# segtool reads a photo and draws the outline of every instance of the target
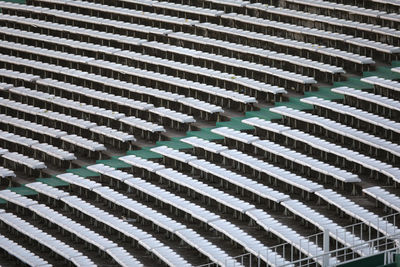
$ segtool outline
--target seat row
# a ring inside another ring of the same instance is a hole
[[[198,35],[201,33],[212,38],[223,40],[260,48],[267,47],[272,50],[283,53],[301,56],[317,61],[321,61],[325,63],[342,67],[346,70],[350,70],[354,72],[361,72],[364,70],[369,69],[370,65],[376,63],[371,58],[326,46],[289,39],[281,37],[268,35],[245,30],[208,23],[201,23],[196,25],[196,30]]]
[[[190,190],[205,197],[215,199],[218,206],[223,205],[234,209],[241,214],[238,216],[242,216],[248,212],[254,210],[252,206],[227,194],[222,193],[221,191],[206,185],[206,184],[199,182],[185,175],[171,169],[165,168],[160,164],[156,169],[158,169],[155,173],[163,180],[177,184]],[[305,242],[300,235],[286,227],[285,230],[282,224],[276,221],[275,222],[276,228],[274,228],[276,232],[271,231],[279,237],[288,242],[294,243],[296,248],[308,255],[317,255],[320,249],[311,241]],[[145,167],[147,164],[152,170],[156,167],[152,163],[146,164],[146,160],[141,159],[134,156],[127,156],[119,158],[129,164],[134,164],[133,167],[141,166]],[[224,229],[223,233],[234,233],[236,228],[233,224],[229,223],[230,227],[223,228],[222,225],[227,223],[220,219],[212,219],[206,223],[212,227],[216,225],[221,226],[216,229]],[[156,187],[154,185],[148,184],[146,194],[150,195],[155,198],[161,198],[165,193],[154,191]],[[254,249],[258,241],[251,245],[246,241],[245,249],[251,252],[258,251]],[[173,207],[177,207],[181,206],[180,201],[171,199],[167,203]],[[283,232],[279,232],[278,228],[284,231],[291,231],[290,241]],[[133,186],[136,189],[146,184],[135,182]],[[269,229],[266,225],[270,225],[266,222],[263,222],[262,226],[267,232]],[[237,239],[237,233],[232,236],[226,235],[233,240]],[[308,248],[302,247],[300,239],[307,244]],[[270,255],[269,257],[272,257],[271,251],[269,251]],[[149,189],[154,188],[152,193]],[[169,199],[166,196],[162,198]],[[127,179],[123,182],[127,183]],[[188,204],[186,208],[190,208]],[[258,213],[262,213],[261,209]],[[135,158],[138,160],[131,160]],[[191,212],[191,214],[197,214],[192,212]],[[131,183],[128,184],[132,187]],[[139,189],[142,191],[145,189]],[[334,261],[333,257],[331,260]],[[239,241],[238,243],[242,245]]]
[[[289,39],[293,39],[327,46],[342,50],[360,54],[365,56],[369,56],[373,58],[390,61],[395,58],[400,51],[393,43],[393,41],[389,41],[388,44],[377,41],[362,38],[342,33],[327,31],[309,27],[295,25],[272,20],[267,20],[262,18],[232,13],[221,15],[222,25],[227,25],[232,24],[237,28],[268,34],[275,36],[281,36]],[[395,42],[398,42],[397,38]]]
[[[205,164],[199,168],[195,165],[201,160],[196,160],[196,158],[190,155],[170,148],[160,147],[160,150],[153,150],[153,152],[157,152],[167,158],[173,159],[178,162],[185,163],[185,162],[201,171],[211,175],[214,175],[216,171],[216,166],[210,163],[209,165]],[[342,231],[338,225],[334,224],[331,229],[333,238],[337,239],[344,244],[351,244],[359,253],[368,255],[375,250],[356,246],[364,242],[351,233],[344,231]],[[260,225],[265,229],[271,232],[285,240],[285,237],[282,237],[284,231],[280,232],[278,229],[283,226],[279,222],[267,215],[262,215],[261,211],[255,209],[251,209],[245,212],[252,219],[252,214],[256,214],[256,218],[264,217]],[[162,166],[147,161],[131,155],[131,156],[122,157],[120,159],[128,163],[133,164],[138,167],[143,168],[147,165],[149,170],[157,170],[156,173],[160,174],[162,171]],[[327,221],[332,222],[322,215],[308,207],[309,212],[313,212],[314,217],[314,221],[305,217],[303,218],[306,220],[311,220],[314,225],[321,229],[328,226],[324,225]],[[170,171],[166,170],[175,174],[173,179],[171,174],[168,179],[182,185],[181,181],[185,178],[175,171]],[[285,203],[293,201],[289,198],[271,200],[281,204],[285,207]],[[304,205],[300,207],[293,207],[297,214],[301,214],[302,208],[307,207]],[[216,144],[212,143],[208,145],[218,150],[223,149]],[[274,190],[270,190],[269,196],[273,198],[273,195],[280,195]],[[253,181],[253,182],[261,192],[263,186]],[[228,199],[219,199],[220,203],[225,204]],[[235,175],[232,171],[230,174],[231,180],[234,180]],[[203,178],[215,180],[209,176]],[[270,223],[266,224],[266,219],[269,218]],[[250,182],[248,182],[247,191],[250,186]],[[227,150],[223,150],[221,154],[225,153]],[[266,197],[261,194],[258,195],[264,198]],[[202,162],[207,163],[207,161],[202,160]],[[229,177],[225,179],[229,182]],[[266,229],[265,225],[270,225]],[[296,241],[294,245],[299,245]],[[276,228],[272,226],[273,224]]]
[[[2,235],[0,235],[0,248],[4,251],[9,255],[11,255],[17,259],[17,260],[23,264],[26,264],[31,266],[44,267],[48,267],[52,266],[46,261],[30,251],[26,249],[22,246],[14,242],[6,237]]]
[[[48,167],[43,162],[16,152],[10,152],[6,149],[0,148],[0,160],[2,167],[4,167],[3,171],[5,176],[11,178],[8,183],[11,185],[15,176],[7,168],[17,171],[23,171],[23,173],[33,176],[37,175],[41,176],[42,172]]]
[[[34,158],[42,160],[46,162],[51,162],[53,165],[66,168],[71,168],[71,161],[76,160],[75,154],[63,150],[51,145],[44,143],[40,143],[36,140],[11,133],[0,130],[0,146],[7,149],[14,150],[23,154],[33,155]]]
[[[248,5],[246,7],[248,11],[257,11],[260,16],[267,18],[271,18],[275,20],[311,27],[317,29],[343,33],[347,33],[355,37],[360,37],[389,44],[393,44],[394,46],[398,45],[399,40],[399,31],[395,28],[383,27],[374,24],[370,24],[327,16],[309,13],[280,7],[266,6],[259,3]]]
[[[255,133],[259,136],[265,136],[276,142],[280,140],[284,143],[292,146],[296,149],[301,148],[306,152],[318,157],[322,160],[330,162],[336,165],[350,170],[361,175],[365,174],[369,174],[369,177],[376,178],[386,177],[387,183],[391,180],[399,184],[400,169],[394,167],[386,163],[371,157],[367,156],[355,151],[320,138],[304,132],[300,130],[291,128],[283,125],[257,118],[250,118],[242,121],[243,123],[255,127]],[[283,140],[279,139],[283,137]]]
[[[400,82],[390,80],[375,76],[369,76],[371,77],[366,77],[361,79],[361,81],[370,84],[374,86],[374,92],[377,94],[382,95],[395,100],[398,101],[400,100]]]
[[[378,207],[378,203],[381,203],[384,207],[390,211],[392,210],[398,212],[400,211],[400,198],[394,194],[393,194],[378,186],[374,186],[363,189],[363,193],[371,197],[376,200],[376,204]]]
[[[326,184],[328,181],[328,177],[332,177],[334,186],[338,187],[341,181],[343,189],[346,184],[352,185],[354,191],[355,182],[356,183],[362,182],[359,177],[349,172],[313,158],[270,141],[266,140],[261,140],[256,136],[225,127],[211,129],[212,132],[220,135],[225,138],[225,144],[229,145],[233,143],[239,149],[246,151],[246,148],[256,154],[260,154],[269,159],[277,163],[284,161],[283,165],[293,170],[297,170],[303,174],[311,177],[312,172],[316,173],[319,180],[323,180]],[[239,148],[245,143],[248,147],[243,148]],[[222,155],[225,157],[233,157],[230,155]]]
[[[148,222],[159,231],[162,229],[167,232],[169,236],[176,236],[182,239],[186,243],[190,245],[206,256],[224,266],[234,266],[238,263],[231,258],[220,248],[213,245],[203,237],[199,236],[191,229],[171,218],[155,210],[121,194],[110,188],[89,180],[70,173],[67,173],[56,176],[59,178],[71,184],[71,186],[77,187],[80,191],[85,190],[87,194],[95,194],[97,198],[101,198],[112,204],[112,206],[120,206],[131,217],[133,213],[143,223]],[[188,219],[193,216],[200,221],[207,221],[212,217],[211,221],[218,220],[226,221],[213,213],[192,203],[151,184],[146,182],[139,178],[133,177],[122,172],[116,173],[115,169],[107,167],[103,165],[93,165],[91,169],[99,172],[102,177],[115,180],[127,185],[133,190],[141,191],[142,193],[153,197],[167,205],[180,210],[188,215]],[[245,244],[255,247],[260,247],[260,242],[245,233],[240,228],[234,227],[236,240],[233,240],[248,249]],[[270,251],[271,257],[270,260],[275,256],[276,260],[283,261],[280,256]],[[190,239],[194,234],[200,243],[195,243]],[[266,254],[269,250],[265,246],[262,246]],[[171,205],[174,200],[176,201],[176,206]],[[221,231],[217,227],[215,231]],[[247,242],[243,243],[245,239]]]
[[[347,20],[351,20],[360,22],[364,22],[370,24],[379,25],[394,28],[398,27],[399,23],[398,17],[396,13],[388,13],[381,10],[377,10],[369,8],[359,7],[354,5],[344,4],[332,2],[321,0],[313,1],[315,0],[285,0],[284,4],[286,8],[298,10],[302,10],[309,13],[314,13],[327,16],[335,17]]]
[[[391,142],[372,135],[359,130],[354,129],[332,120],[308,113],[283,106],[270,108],[270,111],[282,115],[290,125],[299,125],[295,122],[304,123],[307,130],[327,136],[331,137],[341,143],[345,143],[350,142],[351,147],[355,149],[364,151],[364,153],[382,158],[386,161],[394,163],[398,162],[398,159],[400,151],[397,144]]]
[[[97,248],[99,254],[107,255],[119,263],[130,263],[122,266],[143,266],[140,262],[128,253],[124,248],[120,247],[112,241],[84,226],[43,204],[39,204],[37,201],[29,199],[9,190],[4,190],[0,192],[0,197],[13,205],[21,207],[41,221],[55,225],[59,229],[71,235],[76,237],[76,240],[90,245]]]
[[[400,131],[400,124],[387,118],[370,113],[350,106],[316,97],[308,97],[300,99],[301,102],[313,105],[315,114],[325,117],[350,125],[355,128],[362,129],[366,131],[382,137],[393,142],[397,142]]]
[[[338,87],[330,89],[332,92],[344,95],[344,102],[342,103],[352,106],[365,110],[369,112],[374,113],[398,122],[400,114],[400,102],[391,98],[384,96],[367,92],[362,90],[359,90],[347,87]]]
[[[326,48],[321,46],[317,51],[315,50],[316,46],[311,44],[300,42],[293,40],[289,40],[272,36],[257,34],[259,40],[267,41],[272,48],[279,52],[285,52],[289,51],[292,53],[296,50],[301,48],[301,50],[294,54],[309,58],[308,57],[308,53],[312,53],[314,59],[321,62],[321,54],[324,58],[324,62],[328,61],[332,64],[347,67],[345,68],[359,71],[364,69],[364,64],[367,69],[368,65],[374,63],[370,58],[365,57],[332,48]],[[18,17],[18,19],[13,19],[13,16],[3,15],[1,19],[5,22],[6,20],[13,24],[24,23],[28,28],[30,26],[27,18]],[[101,25],[109,25],[113,27],[114,23],[103,21],[105,19],[99,18],[93,18],[90,23],[96,23],[96,21],[101,21]],[[23,8],[18,5],[12,5],[10,6],[4,6],[4,8]],[[44,21],[32,20],[37,23],[41,22],[38,26],[45,25],[49,26],[51,24],[44,24]],[[169,32],[165,34],[169,39],[176,33]],[[204,28],[204,25],[218,25],[212,24],[199,24],[195,26]],[[89,31],[91,31],[82,29],[80,33],[82,35]],[[243,35],[243,31],[236,30],[237,35]],[[341,61],[351,63],[351,65],[342,64]],[[302,52],[303,48],[307,50],[307,54]],[[32,29],[35,33],[40,28]],[[53,23],[53,29],[56,30],[55,26],[58,25]],[[165,40],[165,36],[164,38],[159,38],[156,40]],[[68,38],[73,38],[74,36],[70,34]],[[74,15],[74,21],[76,18],[79,14]],[[54,10],[48,11],[45,12],[55,12]],[[144,37],[150,40],[155,39]],[[71,26],[65,26],[72,29]],[[67,29],[63,26],[64,31]],[[82,37],[76,36],[77,39]],[[86,15],[85,19],[88,19]],[[254,38],[250,38],[251,41]],[[237,41],[233,42],[237,44]],[[137,41],[133,43],[138,43]]]
[[[100,209],[78,197],[70,195],[69,193],[40,182],[35,182],[33,183],[26,184],[26,187],[33,189],[39,193],[39,198],[44,197],[49,199],[47,200],[57,201],[63,203],[65,208],[73,211],[78,216],[82,214],[92,221],[93,224],[97,224],[97,226],[104,226],[115,231],[119,234],[123,235],[127,238],[133,240],[132,244],[136,243],[142,246],[145,239],[147,243],[152,242],[160,247],[165,247],[169,254],[164,254],[165,249],[158,252],[162,254],[159,260],[163,260],[166,265],[173,266],[188,266],[188,262],[183,259],[170,248],[149,234],[121,219],[112,215],[104,210]],[[121,265],[131,265],[127,258]],[[150,253],[155,253],[151,250],[149,250]],[[152,249],[157,248],[155,245]]]
[[[2,212],[0,215],[0,221],[3,226],[16,231],[15,235],[22,235],[28,239],[33,240],[37,242],[51,252],[57,255],[62,257],[65,261],[70,262],[76,266],[80,266],[84,267],[88,266],[97,266],[86,256],[85,256],[80,252],[72,247],[34,226],[28,222],[11,213],[6,212]],[[12,251],[7,251],[8,253],[12,253]],[[29,265],[33,262],[28,262]]]

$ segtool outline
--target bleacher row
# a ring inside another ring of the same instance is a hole
[[[0,177],[3,189],[7,186],[24,186],[0,190],[0,252],[8,256],[0,260],[0,264],[14,262],[35,266],[159,266],[248,266],[252,263],[269,266],[296,266],[291,261],[303,258],[309,265],[335,265],[345,261],[378,253],[382,248],[368,242],[368,236],[385,237],[400,246],[400,224],[384,216],[400,211],[400,197],[396,190],[400,184],[399,67],[392,68],[384,78],[370,74],[379,72],[383,66],[400,58],[400,5],[395,1],[368,0],[347,2],[336,0],[277,0],[261,1],[221,0],[182,1],[178,0],[29,0],[23,5],[0,0]],[[322,258],[325,244],[309,235],[319,235],[327,230],[331,244],[339,248],[347,247],[348,256],[334,253]],[[347,81],[364,72],[369,74],[351,87]],[[350,222],[366,225],[358,232],[345,226]],[[338,82],[341,86],[319,92],[319,88]],[[208,128],[210,133],[198,132],[201,128]],[[181,138],[188,131],[194,136]],[[245,252],[245,258],[235,258]]]

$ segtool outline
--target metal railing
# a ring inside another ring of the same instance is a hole
[[[385,235],[382,233],[387,233],[392,225],[399,227],[400,212],[380,218],[385,221],[376,227],[373,222],[366,223],[362,222],[349,225],[332,231],[327,230],[309,236],[299,241],[297,245],[290,243],[284,243],[270,248],[272,252],[276,252],[291,263],[283,265],[274,265],[272,261],[268,264],[263,261],[259,255],[262,254],[269,256],[267,252],[260,251],[258,255],[247,253],[233,257],[239,263],[244,266],[254,267],[267,266],[297,266],[301,267],[305,266],[309,267],[316,266],[333,266],[358,260],[375,255],[384,254],[386,262],[390,264],[391,254],[396,253],[400,253],[400,232],[390,235]],[[309,246],[310,241],[320,246],[325,251],[322,254],[311,251],[312,257],[306,255],[300,251],[309,251]],[[199,267],[213,267],[219,265],[211,261],[210,263],[198,266]],[[337,262],[328,261],[333,258],[337,258]],[[231,261],[229,266],[232,266]],[[355,237],[359,238],[357,241]]]

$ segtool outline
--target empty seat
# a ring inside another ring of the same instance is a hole
[[[83,255],[82,253],[71,247],[65,243],[57,239],[36,227],[24,220],[11,213],[4,212],[0,214],[0,220],[4,225],[5,223],[9,229],[15,229],[18,233],[23,235],[29,239],[37,241],[41,246],[45,246],[50,252],[54,253],[77,266],[96,266],[88,257]],[[31,262],[28,263],[30,266]]]
[[[40,161],[26,156],[15,152],[11,152],[1,155],[0,161],[1,160],[2,161],[2,165],[7,168],[7,167],[10,168],[15,171],[21,171],[21,167],[22,168],[22,172],[27,174],[31,176],[38,175],[40,176],[43,170],[47,168],[47,167],[44,163]]]
[[[130,261],[137,266],[142,266],[142,264],[137,260],[129,254],[108,254],[110,249],[118,248],[122,251],[126,251],[122,248],[112,241],[82,225],[43,204],[39,204],[37,201],[33,201],[31,205],[30,204],[28,208],[32,214],[33,214],[42,221],[49,222],[57,226],[57,228],[62,229],[77,237],[83,242],[87,244],[90,244],[98,249],[98,251],[108,255],[112,258],[115,257],[115,261],[118,262],[120,257],[129,257]],[[27,197],[17,196],[16,197],[8,198],[7,201],[17,205],[19,200]],[[0,196],[3,197],[3,191],[0,192]],[[123,263],[124,261],[122,258],[121,260]]]
[[[368,83],[373,85],[375,89],[375,93],[378,94],[391,98],[398,101],[400,100],[400,92],[399,94],[400,88],[400,82],[389,80],[375,76],[369,76],[371,77],[366,77],[361,79],[361,81]]]
[[[237,43],[254,46],[261,48],[266,46],[277,51],[296,55],[309,58],[313,60],[318,60],[322,57],[325,63],[335,64],[355,72],[361,72],[366,69],[368,69],[368,65],[375,63],[371,58],[356,54],[321,45],[317,45],[300,41],[287,39],[280,37],[267,35],[244,30],[207,23],[202,23],[195,26],[200,30],[207,33],[207,35],[213,38],[217,38],[223,40],[233,40]]]
[[[344,95],[344,103],[350,105],[366,110],[370,112],[384,116],[396,121],[399,121],[400,103],[399,101],[383,96],[347,87],[338,87],[330,89],[332,92]]]
[[[397,142],[400,131],[400,124],[384,117],[373,114],[350,106],[316,97],[308,97],[306,98],[302,98],[300,101],[314,106],[315,113],[346,124],[350,124],[352,127],[367,131],[392,141]]]
[[[389,162],[396,162],[399,155],[399,149],[397,149],[397,145],[391,142],[352,128],[325,118],[289,108],[285,106],[275,107],[270,109],[270,111],[280,114],[287,118],[287,120],[301,121],[307,124],[309,129],[313,128],[316,132],[320,132],[321,129],[326,129],[325,136],[329,132],[333,133],[336,137],[334,138],[343,143],[346,138],[352,141],[352,148],[358,148],[360,144],[364,144],[369,148],[366,152],[371,155],[381,156],[382,157]],[[319,126],[318,130],[315,126]]]
[[[97,208],[89,203],[75,196],[72,196],[63,191],[39,182],[26,184],[27,187],[37,191],[41,194],[55,200],[60,200],[67,208],[67,206],[79,215],[80,214],[84,214],[90,218],[105,226],[113,229],[129,238],[133,239],[139,244],[145,239],[153,238],[151,235],[124,221],[112,215],[107,212]],[[177,257],[175,252],[171,250],[169,255],[167,254],[162,254],[160,259],[165,261],[166,264],[171,265],[171,263],[181,266],[186,266],[188,263],[181,258]],[[130,256],[128,253],[126,261],[121,257],[120,261],[125,262],[125,265],[129,265]],[[155,240],[159,246],[170,248],[158,240]],[[151,249],[149,253],[154,253]],[[117,251],[113,251],[113,254]]]
[[[386,177],[387,181],[392,180],[396,182],[400,182],[398,178],[400,174],[400,170],[388,164],[347,148],[343,147],[320,138],[296,129],[292,129],[289,127],[279,124],[274,123],[257,118],[251,118],[241,121],[244,123],[255,127],[258,135],[264,135],[264,131],[270,134],[273,133],[283,136],[287,139],[291,139],[295,148],[302,146],[298,143],[303,143],[310,147],[315,151],[316,150],[323,152],[320,156],[320,158],[326,161],[332,156],[335,164],[346,168],[349,164],[354,165],[352,171],[357,172],[361,175],[368,172],[370,177]],[[289,144],[290,142],[286,141],[285,143]]]
[[[381,203],[385,208],[389,210],[400,211],[400,198],[394,194],[390,193],[384,189],[378,186],[372,186],[374,187],[363,188],[363,193],[371,197],[376,200],[376,204],[378,207],[378,203]]]
[[[24,247],[2,235],[0,235],[0,248],[8,254],[16,258],[18,260],[17,261],[30,266],[45,267],[51,266],[48,262],[38,256],[30,251],[24,248]]]

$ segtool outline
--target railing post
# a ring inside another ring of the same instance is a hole
[[[330,247],[329,240],[330,238],[329,233],[329,229],[324,229],[323,236],[323,248],[324,252],[323,257],[323,267],[328,267],[329,265],[329,260],[330,256],[329,251],[330,253]]]

